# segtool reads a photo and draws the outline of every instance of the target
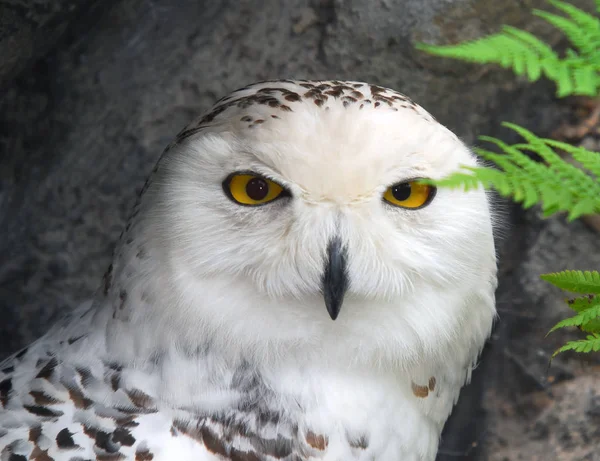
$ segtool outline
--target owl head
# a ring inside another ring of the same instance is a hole
[[[476,166],[476,158],[463,143],[422,108],[400,93],[365,83],[333,81],[269,81],[248,86],[222,99],[208,112],[184,129],[164,154],[144,194],[130,232],[143,244],[129,253],[143,252],[149,262],[141,277],[132,276],[132,289],[145,307],[139,310],[140,319],[151,315],[161,320],[155,324],[172,326],[179,339],[191,344],[200,337],[210,337],[228,347],[266,357],[305,347],[318,354],[346,355],[358,359],[388,358],[408,362],[431,350],[450,355],[454,347],[470,347],[488,334],[494,312],[496,265],[490,207],[484,191],[439,190],[420,181],[442,178],[463,165]]]

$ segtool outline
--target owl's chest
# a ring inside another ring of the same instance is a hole
[[[265,460],[269,459],[338,461],[343,460],[380,460],[431,461],[435,458],[441,426],[429,416],[422,405],[424,397],[416,397],[411,389],[404,389],[396,379],[387,383],[360,376],[351,379],[343,374],[329,373],[328,379],[307,375],[304,380],[295,380],[290,376],[280,375],[277,385],[255,378],[236,388],[239,397],[235,403],[212,412],[197,410],[176,411],[177,415],[171,419],[150,415],[138,417],[139,425],[132,432],[154,456],[153,461],[171,460],[174,452],[180,460],[195,459]],[[147,432],[160,427],[160,432],[153,436]],[[171,410],[165,410],[162,415],[167,416]],[[437,398],[433,389],[430,398]]]

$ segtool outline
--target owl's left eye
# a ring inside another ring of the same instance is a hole
[[[252,173],[232,173],[223,183],[223,187],[227,196],[235,202],[241,205],[252,206],[262,205],[270,202],[286,194],[286,190],[280,185],[275,182],[260,175]]]
[[[429,204],[435,195],[436,191],[435,187],[425,184],[420,183],[416,180],[411,181],[407,181],[395,184],[389,187],[384,194],[383,198],[386,202],[399,207],[410,209],[416,209],[421,208]]]

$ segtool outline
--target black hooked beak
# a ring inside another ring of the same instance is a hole
[[[336,319],[340,311],[346,291],[348,287],[348,278],[346,268],[346,251],[339,238],[334,238],[329,243],[327,250],[327,258],[322,282],[322,286],[325,303],[328,312],[332,320]]]

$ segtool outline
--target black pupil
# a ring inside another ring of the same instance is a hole
[[[264,179],[260,178],[253,178],[247,183],[246,188],[246,192],[249,198],[253,200],[258,201],[263,200],[267,196],[269,189],[268,183]]]
[[[410,197],[411,193],[411,187],[410,183],[402,183],[392,187],[392,194],[395,199],[399,201],[405,201]]]

